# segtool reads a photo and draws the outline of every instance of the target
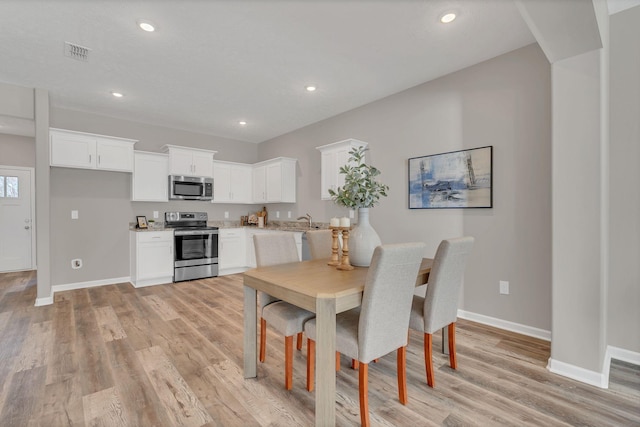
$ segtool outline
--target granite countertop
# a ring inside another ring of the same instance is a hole
[[[240,221],[222,220],[215,220],[211,221],[208,221],[208,226],[221,228],[222,229],[235,228],[241,228],[267,230],[282,231],[303,232],[316,229],[328,229],[329,223],[313,222],[310,228],[306,223],[298,221],[269,221],[268,225],[263,228],[259,228],[255,225],[249,225],[241,226]],[[146,229],[142,229],[136,228],[135,223],[129,223],[129,231],[140,232],[165,231],[171,231],[171,228],[165,228],[163,222],[157,222],[154,226]]]

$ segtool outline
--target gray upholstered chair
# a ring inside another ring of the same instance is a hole
[[[408,340],[408,332],[409,317],[415,284],[425,247],[424,243],[406,243],[379,246],[375,249],[366,278],[361,307],[338,314],[336,321],[336,350],[359,361],[359,388],[361,421],[363,426],[369,426],[368,393],[368,363],[397,349],[399,401],[403,404],[407,403],[406,375],[406,347]],[[306,322],[304,330],[308,337],[307,380],[307,387],[310,392],[313,388],[315,353],[316,321],[313,319]]]
[[[311,259],[317,259],[330,258],[332,254],[332,230],[308,230],[306,235],[309,245]]]
[[[259,361],[264,362],[266,355],[266,330],[267,324],[285,336],[285,389],[290,390],[292,386],[293,356],[293,336],[298,335],[297,344],[298,350],[301,350],[303,325],[309,319],[315,317],[314,313],[277,299],[263,292],[258,293],[258,303],[260,311],[260,342]],[[253,235],[257,266],[262,267],[299,261],[297,247],[293,234],[289,233],[269,233]]]
[[[461,290],[466,263],[474,242],[474,237],[462,237],[442,241],[437,250],[430,273],[425,297],[414,296],[410,319],[410,328],[424,333],[424,347],[427,382],[430,387],[434,387],[435,383],[432,358],[432,334],[448,325],[448,340],[450,364],[453,369],[457,368],[455,341],[455,323],[457,319],[458,302]]]

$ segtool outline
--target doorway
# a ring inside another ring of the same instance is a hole
[[[34,169],[23,167],[0,166],[0,272],[27,270],[35,269],[36,265],[35,248],[35,224],[33,219],[35,215],[35,194]]]

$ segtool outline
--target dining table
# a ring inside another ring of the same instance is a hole
[[[261,291],[282,300],[315,313],[317,330],[316,350],[315,426],[335,426],[335,410],[336,378],[335,363],[336,315],[361,305],[363,291],[368,270],[368,267],[356,267],[352,270],[339,270],[328,264],[329,259],[318,259],[256,268],[246,271],[243,276],[244,294],[244,330],[243,334],[244,354],[244,378],[257,378],[257,291]],[[423,258],[416,280],[416,287],[427,283],[433,259]]]

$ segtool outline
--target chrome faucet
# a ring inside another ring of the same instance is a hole
[[[304,216],[298,217],[297,220],[300,220],[305,219],[303,220],[308,220],[308,224],[309,228],[311,228],[312,222],[312,218],[310,214],[308,213]]]

